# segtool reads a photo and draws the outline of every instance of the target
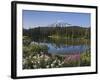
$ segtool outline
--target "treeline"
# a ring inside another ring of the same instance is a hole
[[[56,26],[58,27],[39,27],[28,29],[23,29],[23,34],[24,36],[28,36],[32,38],[39,38],[51,36],[56,36],[68,38],[79,38],[90,39],[90,34],[91,30],[90,32],[90,26],[89,28],[79,27],[81,26],[76,26],[62,27]]]

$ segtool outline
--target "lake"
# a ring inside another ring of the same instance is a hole
[[[70,54],[82,53],[86,51],[86,50],[90,50],[90,40],[84,39],[69,39],[55,38],[36,38],[38,39],[34,39],[32,43],[33,45],[33,43],[41,45],[45,45],[48,46],[48,53],[53,54],[63,55]]]

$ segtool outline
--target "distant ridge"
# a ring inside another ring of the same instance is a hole
[[[34,26],[28,29],[39,28],[39,27],[44,28],[42,27],[47,28],[47,27],[50,28],[61,27],[66,28],[64,27],[77,28],[85,28],[83,29],[87,28],[86,29],[91,27],[85,26],[74,25],[67,22],[56,22],[51,24],[50,24],[43,26],[44,25],[40,26]]]

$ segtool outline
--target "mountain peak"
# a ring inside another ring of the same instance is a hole
[[[49,25],[49,26],[56,27],[64,27],[71,26],[73,25],[65,22],[58,21],[54,23]]]

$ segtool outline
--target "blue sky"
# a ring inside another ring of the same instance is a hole
[[[53,12],[49,11],[51,12],[47,11],[41,11],[27,10],[23,10],[22,17],[23,23],[23,27],[27,29],[36,27],[41,26],[45,26],[51,24],[52,24],[59,21],[68,23],[74,25],[85,27],[87,27],[91,26],[90,23],[91,25],[90,21],[91,15],[88,13],[80,13],[66,12]]]

